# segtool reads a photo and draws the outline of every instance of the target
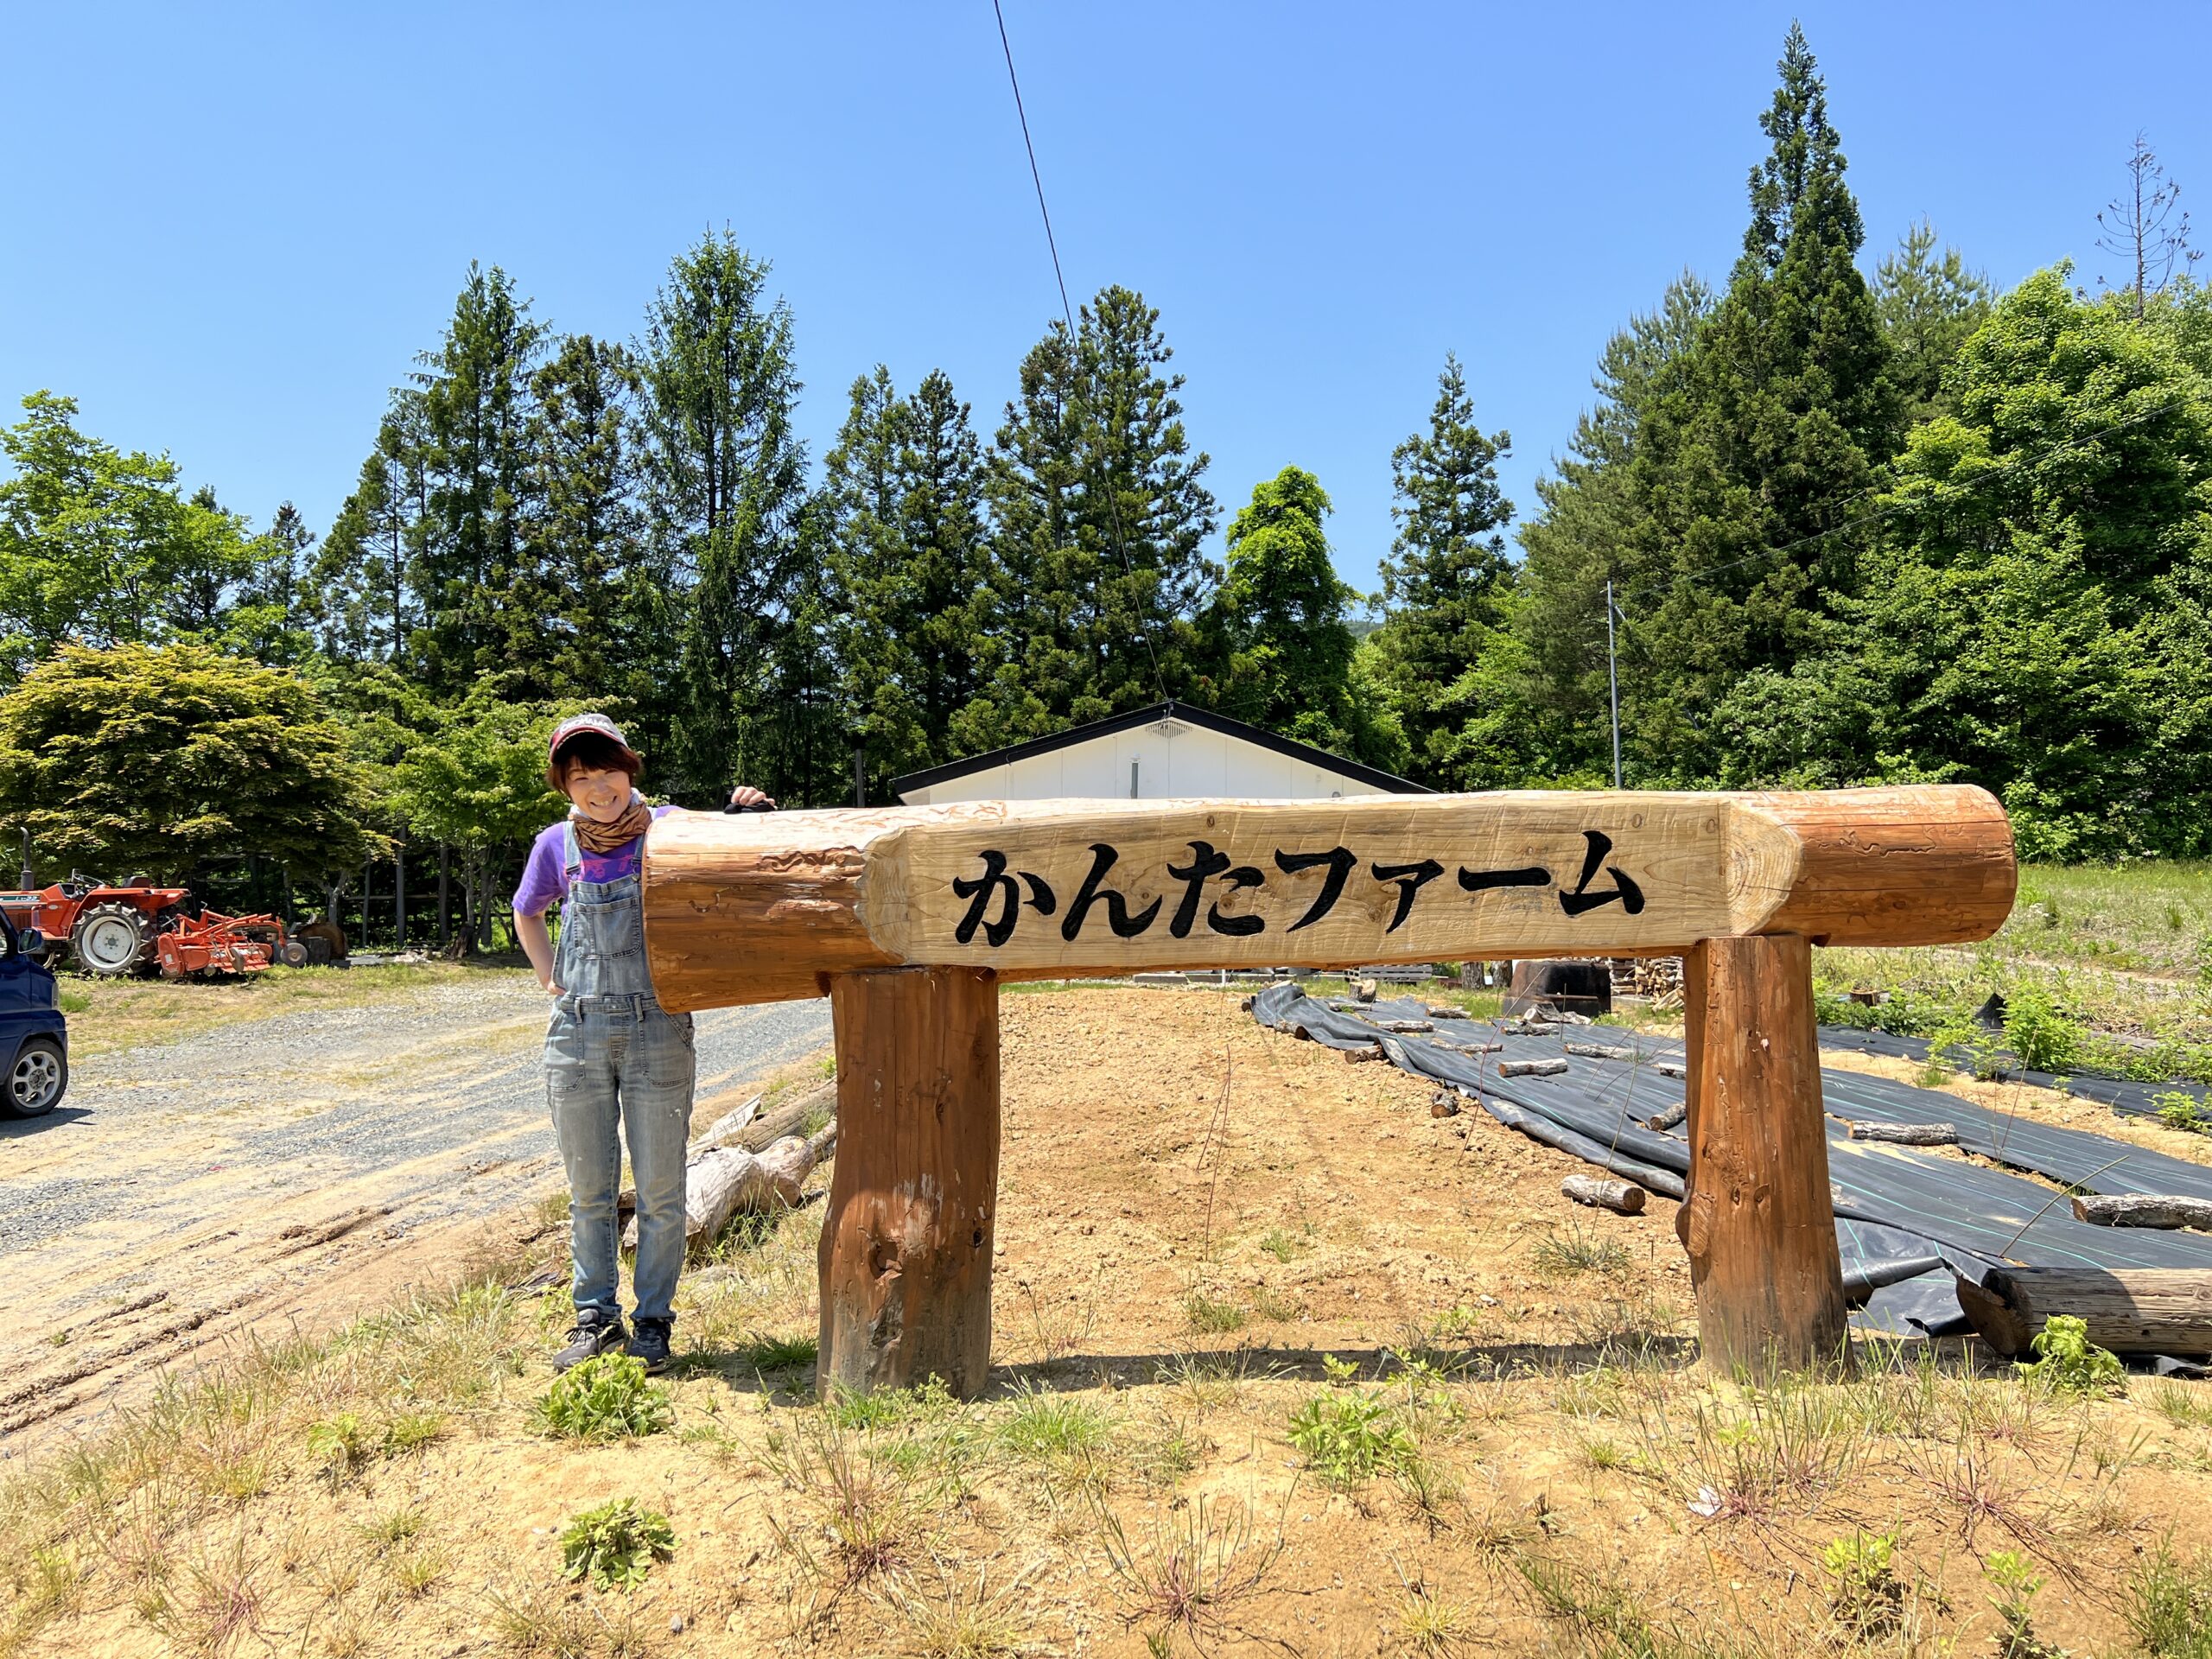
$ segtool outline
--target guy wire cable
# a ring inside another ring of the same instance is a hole
[[[1071,369],[1078,364],[1077,332],[1044,192],[1000,1],[992,2],[1015,104],[1063,308]],[[1105,490],[1116,550],[1134,588],[1135,571],[1123,537],[1111,468],[1108,466]],[[1149,626],[1141,619],[1138,632],[1148,657],[1156,695],[1163,703],[1169,701]]]

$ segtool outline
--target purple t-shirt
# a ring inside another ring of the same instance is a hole
[[[536,838],[512,903],[516,915],[538,915],[566,897],[565,819],[549,827]],[[582,865],[579,880],[601,884],[639,873],[641,861],[643,836],[637,837],[607,854],[595,854],[579,844]],[[671,804],[652,809],[656,819],[678,809]]]

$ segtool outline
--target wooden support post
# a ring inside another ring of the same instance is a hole
[[[938,1375],[959,1396],[975,1397],[985,1386],[991,1345],[991,1282],[1000,1143],[998,986],[988,969],[916,968],[839,975],[831,980],[840,1139],[819,1249],[821,1313],[817,1380],[822,1391],[899,1389]]]
[[[1723,1373],[1834,1368],[1847,1364],[1847,1313],[1829,1187],[1808,938],[1789,935],[1709,939],[1694,947],[1686,962],[1691,1172],[1678,1225],[1690,1260],[1704,1359]]]

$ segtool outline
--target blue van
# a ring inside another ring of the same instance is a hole
[[[45,943],[37,928],[18,929],[4,911],[0,911],[0,942],[6,949],[0,959],[0,1116],[30,1117],[49,1113],[62,1098],[67,1085],[67,1033],[54,974],[40,960]]]

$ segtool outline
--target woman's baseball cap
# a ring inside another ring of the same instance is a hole
[[[629,764],[626,768],[633,779],[642,769],[642,761],[631,748],[620,728],[606,715],[594,712],[572,716],[556,726],[550,738],[546,776],[550,785],[557,791],[564,788],[560,765],[561,750],[568,742],[581,736],[594,734],[612,742]]]

